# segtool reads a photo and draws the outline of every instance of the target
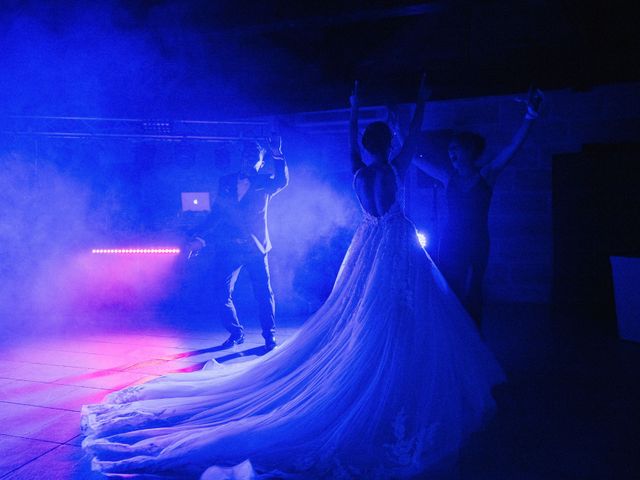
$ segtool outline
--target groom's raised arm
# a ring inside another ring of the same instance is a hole
[[[282,150],[282,144],[281,137],[269,138],[269,148],[274,164],[274,175],[268,179],[266,187],[271,195],[275,195],[287,186],[289,182],[289,175],[288,166]]]

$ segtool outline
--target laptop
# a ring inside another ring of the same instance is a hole
[[[182,208],[182,212],[191,211],[210,211],[210,197],[209,192],[181,192]]]

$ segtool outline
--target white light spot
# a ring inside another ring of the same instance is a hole
[[[426,234],[419,232],[417,232],[418,241],[422,248],[426,248],[426,247],[428,243],[428,238]]]

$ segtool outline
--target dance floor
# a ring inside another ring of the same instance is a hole
[[[640,345],[611,339],[578,339],[556,332],[545,309],[529,307],[496,307],[488,312],[484,330],[485,337],[508,373],[509,382],[496,390],[498,412],[483,431],[473,435],[461,452],[457,462],[444,468],[436,477],[444,479],[510,479],[639,478],[640,388]],[[262,354],[262,340],[257,330],[248,330],[247,342],[233,349],[221,350],[217,347],[227,336],[220,328],[190,330],[174,322],[172,327],[160,326],[131,329],[70,329],[63,334],[49,335],[33,333],[19,340],[4,339],[0,354],[0,479],[84,479],[105,478],[93,472],[80,447],[79,412],[82,404],[99,402],[108,392],[154,378],[168,372],[183,372],[200,368],[208,359],[215,358],[222,362],[240,362]],[[293,323],[279,329],[279,341],[285,342],[301,325]]]
[[[218,346],[228,335],[217,327],[210,332],[200,330],[192,331],[173,327],[161,329],[148,328],[137,332],[118,331],[96,332],[89,334],[67,332],[59,335],[28,338],[11,345],[5,344],[0,352],[0,472],[1,479],[79,479],[106,478],[91,471],[88,460],[83,456],[80,446],[82,440],[79,424],[79,412],[83,404],[100,402],[107,393],[130,385],[144,382],[169,372],[186,372],[201,368],[206,361],[214,357],[220,362],[240,362],[264,354],[262,338],[257,330],[248,330],[245,344],[223,351]],[[278,338],[282,343],[294,332],[294,328],[279,328]]]

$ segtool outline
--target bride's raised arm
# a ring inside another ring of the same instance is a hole
[[[424,116],[425,105],[431,93],[431,91],[427,84],[426,77],[424,73],[421,78],[414,114],[410,125],[409,132],[398,155],[392,161],[399,173],[403,175],[413,159],[418,143],[419,136]]]
[[[358,133],[358,111],[359,107],[358,86],[358,81],[356,80],[354,84],[354,88],[350,100],[351,109],[350,114],[350,147],[351,169],[354,174],[361,168],[365,166],[364,161],[363,163],[359,145]]]

